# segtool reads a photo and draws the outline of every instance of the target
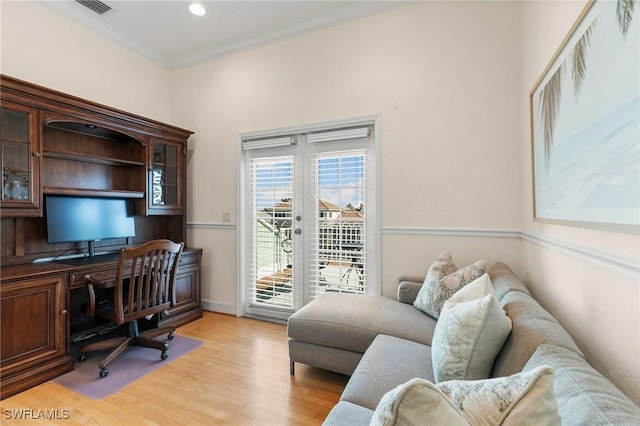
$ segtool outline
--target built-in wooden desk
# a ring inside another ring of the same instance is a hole
[[[99,278],[115,277],[118,255],[114,253],[94,257],[7,266],[0,270],[0,398],[5,398],[71,370],[74,366],[71,354],[71,340],[87,331],[78,308],[83,299],[77,300],[73,295],[84,295],[85,275],[90,274]],[[160,326],[170,324],[179,326],[202,316],[200,289],[201,249],[185,248],[181,258],[176,284],[176,303],[167,315],[162,314],[158,320]]]

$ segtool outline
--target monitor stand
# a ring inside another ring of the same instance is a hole
[[[89,240],[88,243],[89,257],[95,257],[95,241],[93,240]]]

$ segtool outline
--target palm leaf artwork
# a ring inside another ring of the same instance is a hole
[[[593,28],[595,24],[595,20],[587,29],[580,39],[578,41],[571,54],[572,68],[572,78],[575,98],[576,97],[577,99],[580,93],[580,89],[586,73],[586,54],[590,41]]]
[[[619,26],[622,33],[625,38],[629,28],[632,20],[632,13],[634,9],[637,0],[618,0],[616,8],[616,15]]]
[[[556,123],[559,112],[560,101],[562,92],[562,65],[555,72],[542,90],[540,95],[541,99],[540,106],[543,129],[544,150],[545,162],[545,172],[549,172],[551,156],[551,150],[553,143],[553,137]]]

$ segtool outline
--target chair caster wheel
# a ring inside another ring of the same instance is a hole
[[[168,357],[168,353],[166,351],[162,351],[161,356],[161,360],[166,360]]]
[[[107,376],[109,372],[109,369],[105,367],[104,367],[100,370],[99,374],[101,378],[103,378]]]
[[[174,336],[174,333],[172,332],[170,332],[167,337],[168,340],[173,340]]]
[[[79,357],[78,360],[80,363],[81,361],[81,363],[86,361],[87,357],[86,353],[82,353]]]

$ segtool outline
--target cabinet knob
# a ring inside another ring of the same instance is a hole
[[[36,157],[40,157],[41,154],[38,152],[33,152],[33,156]]]
[[[66,310],[67,309],[61,311],[62,316],[63,315],[65,315],[69,312]]]

